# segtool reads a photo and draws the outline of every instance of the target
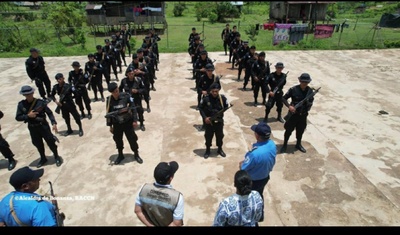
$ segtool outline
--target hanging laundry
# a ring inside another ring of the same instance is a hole
[[[292,24],[275,24],[273,39],[273,45],[277,45],[282,41],[288,41],[289,39],[289,31]]]
[[[295,44],[297,43],[304,38],[304,34],[307,32],[308,28],[308,24],[296,24],[292,25],[289,31],[289,41],[291,44]]]
[[[272,23],[264,23],[263,26],[264,30],[274,30],[274,25],[276,24]]]
[[[328,38],[332,36],[334,29],[335,25],[331,24],[324,24],[322,25],[316,25],[315,27],[314,38],[318,39],[323,38]]]

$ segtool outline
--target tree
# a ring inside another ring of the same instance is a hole
[[[48,13],[47,17],[47,21],[56,29],[58,39],[61,43],[61,37],[66,36],[70,38],[74,44],[80,44],[84,45],[86,40],[85,37],[84,32],[82,29],[82,22],[85,22],[86,18],[85,9],[84,3],[74,2],[45,2],[43,7],[44,11]]]

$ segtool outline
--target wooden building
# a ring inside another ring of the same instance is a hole
[[[87,24],[90,26],[112,26],[124,24],[132,25],[136,35],[136,30],[156,29],[163,32],[167,26],[165,15],[165,2],[149,1],[97,1],[95,2],[88,2],[85,9],[87,14]]]
[[[270,1],[270,9],[269,14],[270,20],[279,23],[309,22],[312,21],[322,21],[326,20],[326,15],[329,5],[336,3],[336,1]]]

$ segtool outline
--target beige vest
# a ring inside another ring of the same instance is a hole
[[[143,213],[149,221],[150,221],[156,226],[168,226],[173,220],[173,213],[178,203],[180,192],[176,191],[175,189],[164,187],[155,186],[155,184],[145,184],[139,194],[140,199],[141,197],[142,207]]]

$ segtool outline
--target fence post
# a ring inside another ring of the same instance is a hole
[[[203,20],[202,30],[203,34],[203,38],[205,38],[205,31],[204,30],[205,26],[205,22]]]

